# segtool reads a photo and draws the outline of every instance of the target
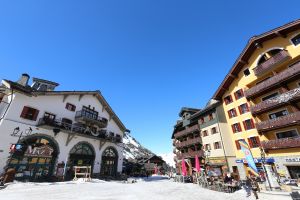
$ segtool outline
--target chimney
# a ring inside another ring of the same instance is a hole
[[[28,83],[30,76],[28,74],[24,73],[17,82],[18,83],[23,86],[27,86],[28,84]]]

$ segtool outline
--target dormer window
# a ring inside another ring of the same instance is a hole
[[[294,46],[298,46],[300,43],[300,34],[297,35],[291,39],[292,42]]]

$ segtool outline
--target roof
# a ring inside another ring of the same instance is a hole
[[[179,115],[181,118],[184,112],[189,112],[194,113],[199,111],[200,109],[195,108],[183,107],[182,107],[179,113]]]
[[[221,104],[221,102],[213,99],[212,99],[207,103],[206,107],[194,114],[190,117],[190,119],[198,117],[205,114],[206,113],[213,109],[214,109]]]
[[[38,78],[33,77],[33,82],[41,82],[56,86],[59,86],[59,84],[55,82],[51,81]]]
[[[105,99],[99,90],[93,91],[38,91],[34,89],[29,86],[24,86],[16,82],[15,82],[8,80],[3,80],[3,84],[7,87],[11,89],[16,90],[26,95],[31,96],[36,96],[41,95],[39,96],[46,95],[92,95],[96,97],[104,107],[110,115],[116,122],[123,132],[128,131],[125,126],[118,117]]]
[[[263,42],[270,40],[277,37],[286,37],[287,34],[292,32],[298,29],[300,29],[300,19],[293,21],[277,28],[271,30],[260,35],[251,37],[246,46],[241,53],[232,67],[229,72],[224,79],[213,96],[213,98],[217,100],[221,100],[222,97],[235,78],[245,65],[248,64],[248,60],[251,56],[258,46],[262,45]]]

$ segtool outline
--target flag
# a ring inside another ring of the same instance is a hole
[[[239,143],[241,147],[241,150],[244,152],[245,156],[246,161],[247,159],[248,167],[251,172],[252,173],[257,176],[259,176],[257,168],[255,164],[255,162],[252,154],[248,144],[247,143],[244,139],[241,139],[240,141],[239,139]]]

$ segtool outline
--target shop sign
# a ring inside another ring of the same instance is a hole
[[[238,159],[237,158],[236,163],[242,163],[247,164],[247,160],[245,159]],[[275,162],[274,158],[266,158],[266,161],[264,162],[269,163],[274,163]],[[257,163],[261,163],[261,159],[255,158],[254,157],[254,162]]]
[[[288,158],[287,157],[286,162],[300,162],[300,158]]]
[[[54,149],[48,145],[44,145],[40,147],[34,147],[33,149],[31,145],[29,145],[25,154],[24,155],[24,156],[33,157],[52,157],[52,152],[53,154]]]

